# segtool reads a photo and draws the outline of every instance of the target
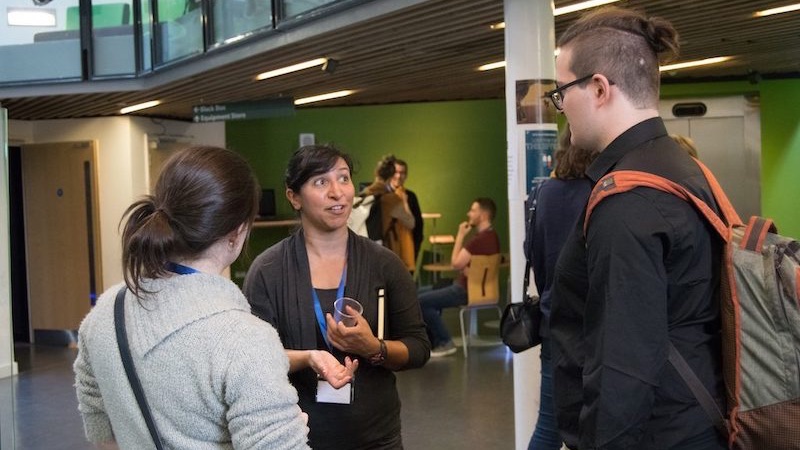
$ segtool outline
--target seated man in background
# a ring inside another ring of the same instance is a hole
[[[493,200],[488,198],[476,198],[467,213],[468,220],[459,225],[451,256],[451,264],[453,268],[461,272],[453,284],[444,288],[426,291],[419,294],[419,299],[432,347],[431,357],[437,357],[450,355],[456,352],[456,348],[441,318],[442,308],[461,306],[467,304],[467,279],[465,273],[473,255],[492,255],[500,252],[499,237],[491,225],[496,213],[496,206]],[[475,232],[466,244],[464,243],[467,236],[473,229]]]

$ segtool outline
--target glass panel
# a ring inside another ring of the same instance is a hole
[[[317,8],[342,1],[343,0],[281,0],[283,7],[283,18],[285,19],[294,18]]]
[[[213,31],[215,44],[225,44],[234,42],[254,31],[260,30],[271,26],[272,18],[271,0],[213,0]]]
[[[152,22],[151,5],[151,0],[135,0],[141,3],[142,40],[141,44],[143,53],[142,68],[143,73],[151,71],[153,63],[152,51],[151,53],[153,36],[152,30],[153,26]]]
[[[77,25],[67,19],[77,12],[79,0],[63,0],[42,6],[37,6],[29,0],[3,0],[0,10],[0,49],[0,83],[42,80],[81,79],[80,37]],[[34,17],[45,20],[38,25],[33,25],[26,18]]]
[[[0,449],[15,449],[14,405],[14,380],[12,376],[13,356],[13,337],[11,317],[11,295],[9,271],[4,269],[0,273],[0,342],[2,346],[0,350]],[[10,267],[10,245],[8,185],[7,112],[4,108],[0,108],[0,190],[0,236],[0,264],[4,267]]]
[[[202,25],[202,9],[200,0],[157,0],[157,12],[158,21],[156,25],[156,36],[158,40],[156,46],[159,51],[156,59],[158,64],[162,64],[204,51]]]
[[[94,76],[131,75],[135,73],[135,55],[133,29],[133,12],[132,1],[123,2],[111,0],[92,0],[92,11],[94,66]]]

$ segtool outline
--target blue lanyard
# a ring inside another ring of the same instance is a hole
[[[168,262],[166,265],[166,269],[171,272],[181,275],[186,275],[196,273],[200,273],[196,269],[176,263],[172,262]]]
[[[327,323],[324,316],[319,298],[316,291],[312,285],[312,296],[314,300],[314,307],[317,320],[323,339],[327,347],[331,349],[330,345],[327,338]],[[345,264],[340,282],[337,291],[337,298],[343,298],[346,281],[347,266]]]

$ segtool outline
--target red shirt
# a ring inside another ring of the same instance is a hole
[[[493,228],[490,227],[475,234],[463,247],[472,255],[491,255],[500,253],[500,247],[499,238],[496,232]],[[457,281],[462,287],[466,287],[467,280],[463,270],[459,275]]]

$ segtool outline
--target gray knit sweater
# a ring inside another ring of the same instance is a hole
[[[146,281],[143,287],[156,293],[139,301],[128,291],[125,304],[126,324],[134,364],[166,448],[195,449],[307,449],[307,429],[301,417],[296,390],[288,383],[288,360],[274,328],[252,315],[248,304],[238,287],[223,277],[204,274],[193,274]],[[113,305],[120,284],[104,293],[81,325],[79,332],[79,352],[74,365],[78,398],[87,438],[93,442],[115,440],[122,449],[145,449],[154,447],[124,371],[117,346],[113,322]]]

